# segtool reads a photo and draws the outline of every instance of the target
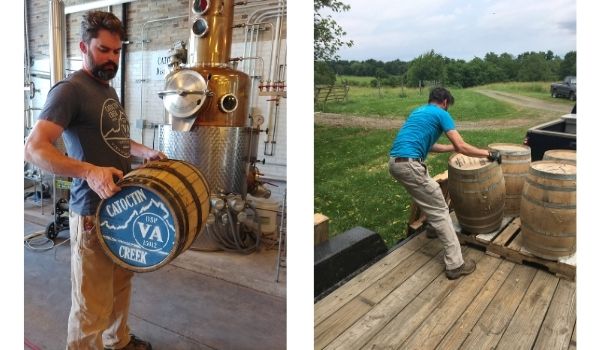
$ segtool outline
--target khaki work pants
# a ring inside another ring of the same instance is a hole
[[[127,322],[131,293],[131,281],[133,273],[120,267],[112,262],[103,252],[94,229],[94,216],[83,216],[70,212],[69,224],[71,243],[71,281],[72,285],[71,294],[72,303],[68,323],[67,349],[80,349],[101,350],[105,347],[118,349],[126,346],[130,339]]]
[[[459,242],[450,216],[448,207],[440,187],[438,183],[431,178],[425,165],[415,161],[395,163],[394,158],[390,158],[389,163],[389,170],[391,175],[402,184],[415,202],[425,214],[428,222],[436,232],[443,245],[445,253],[444,258],[444,262],[447,270],[452,270],[458,268],[464,263]]]

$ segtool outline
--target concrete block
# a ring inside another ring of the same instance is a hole
[[[368,229],[361,227],[355,227],[322,243],[315,246],[314,255],[314,293],[315,297],[319,295],[364,266],[368,264],[387,252],[387,248],[381,237],[376,233]]]

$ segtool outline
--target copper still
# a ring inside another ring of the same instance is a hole
[[[230,0],[219,1],[193,0],[190,4],[190,34],[187,64],[177,67],[166,76],[165,89],[159,93],[167,111],[170,124],[161,126],[159,136],[160,149],[171,158],[186,160],[198,166],[206,176],[214,193],[237,193],[245,197],[247,193],[247,175],[256,160],[258,141],[258,130],[250,128],[249,109],[250,81],[248,75],[231,67],[231,49],[234,1]]]
[[[179,62],[184,60],[180,49],[174,50],[172,58],[173,66],[171,72],[165,77],[165,89],[159,93],[168,114],[169,124],[159,126],[159,149],[170,158],[187,161],[197,166],[205,176],[210,186],[211,198],[211,210],[202,237],[207,237],[224,249],[248,252],[254,250],[260,243],[260,225],[257,221],[256,211],[245,200],[248,193],[267,197],[271,194],[257,180],[258,171],[255,166],[260,128],[254,128],[249,114],[250,92],[250,79],[248,75],[232,67],[231,52],[234,4],[233,0],[212,1],[208,0],[191,0],[190,5],[190,30],[189,45],[185,65]],[[227,243],[236,242],[236,247]]]

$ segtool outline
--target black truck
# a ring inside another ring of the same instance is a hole
[[[531,161],[542,160],[544,154],[547,150],[554,149],[567,149],[576,150],[576,114],[566,114],[559,119],[544,123],[531,128],[527,132],[523,143],[531,148]]]
[[[562,82],[558,83],[552,83],[550,89],[551,96],[555,98],[560,97],[566,97],[573,101],[577,100],[576,99],[576,76],[567,76]]]

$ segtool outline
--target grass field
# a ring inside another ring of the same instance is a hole
[[[314,201],[314,211],[321,213],[330,218],[330,237],[356,226],[362,226],[379,233],[388,246],[392,246],[405,236],[409,212],[410,198],[404,189],[389,174],[387,165],[389,148],[398,130],[380,130],[315,126],[314,149],[315,158]],[[484,147],[494,142],[521,143],[527,128],[512,128],[481,131],[465,131],[460,133],[466,141],[474,145]],[[446,171],[449,153],[439,154],[432,153],[426,161],[431,176]],[[439,142],[450,143],[443,136]]]
[[[428,102],[428,93],[425,89],[420,93],[418,89],[404,89],[407,97],[399,98],[401,88],[382,88],[381,98],[377,88],[350,87],[347,102],[329,103],[321,111],[346,115],[368,116],[392,119],[404,119],[415,108]],[[457,120],[468,121],[499,119],[507,120],[526,117],[530,111],[518,109],[507,103],[499,101],[476,92],[472,89],[450,89],[455,99],[455,104],[451,107],[450,112]],[[315,110],[319,110],[319,106],[315,106]]]
[[[406,117],[412,109],[427,102],[429,90],[425,89],[398,87],[394,88],[386,87],[378,88],[350,86],[347,101],[315,105],[315,110],[324,112],[350,115],[373,116],[393,119]],[[549,91],[550,82],[536,82],[516,83],[499,83],[466,89],[454,88],[450,89],[455,99],[455,104],[452,108],[452,114],[465,121],[473,121],[487,119],[510,119],[522,116],[522,111],[514,108],[507,104],[477,93],[475,89],[488,89],[513,93],[536,98],[546,101],[568,105],[572,105],[573,102],[566,99],[555,99],[550,96]],[[360,81],[370,81],[373,77],[345,77],[348,79]]]

